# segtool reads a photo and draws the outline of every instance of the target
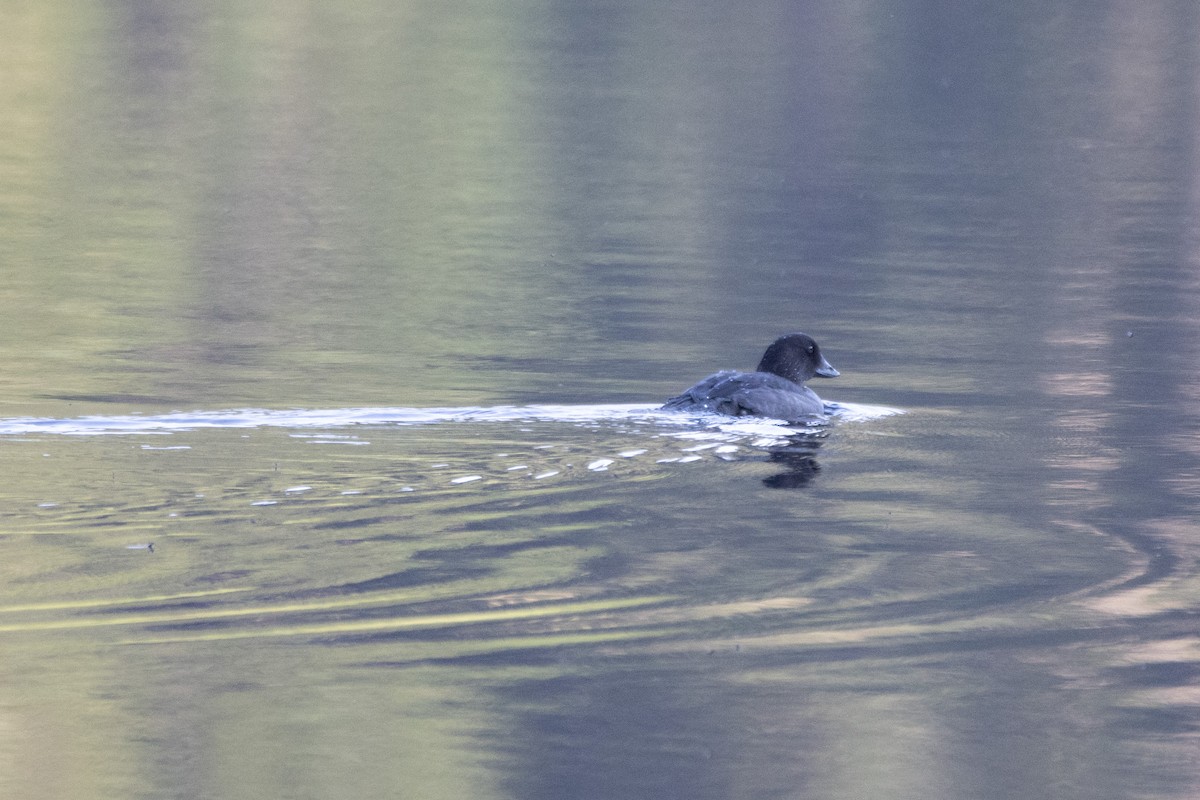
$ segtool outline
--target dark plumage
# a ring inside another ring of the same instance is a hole
[[[722,371],[709,376],[664,404],[663,409],[713,412],[735,416],[750,415],[792,421],[799,421],[824,414],[824,404],[814,392],[802,384],[813,377],[834,378],[840,374],[823,358],[817,343],[804,333],[792,333],[779,338],[767,348],[755,372],[747,373],[730,370]]]

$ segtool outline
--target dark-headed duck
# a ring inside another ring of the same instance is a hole
[[[668,410],[705,411],[737,416],[760,416],[793,422],[824,415],[825,409],[822,400],[803,383],[814,377],[832,378],[840,375],[822,355],[816,342],[805,333],[792,333],[780,337],[767,348],[755,372],[723,371],[711,375],[665,403],[663,408]]]

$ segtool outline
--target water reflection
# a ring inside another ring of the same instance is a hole
[[[821,447],[823,434],[815,432],[808,432],[793,435],[786,445],[772,447],[769,452],[769,462],[773,465],[780,465],[785,469],[762,480],[768,488],[785,489],[800,488],[809,484],[820,472],[820,467],[816,459],[816,453]]]
[[[367,3],[264,6],[7,4],[0,9],[0,104],[8,128],[0,143],[0,259],[5,264],[0,509],[0,795],[17,797],[385,795],[401,787],[420,796],[1192,797],[1196,790],[1197,430],[1197,7],[1186,3],[1090,7],[752,3],[558,5]],[[757,422],[661,417],[643,405],[794,325],[837,341],[840,400],[907,408],[905,416],[836,417],[822,436]]]

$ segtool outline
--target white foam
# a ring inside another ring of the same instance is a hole
[[[744,417],[733,419],[719,415],[665,411],[655,405],[633,404],[604,404],[596,405],[547,405],[435,408],[376,407],[336,409],[296,409],[278,410],[253,408],[215,411],[179,411],[157,415],[126,415],[49,418],[24,417],[0,419],[0,435],[93,435],[168,434],[206,429],[239,429],[267,427],[328,429],[364,425],[381,427],[427,425],[466,422],[500,422],[523,421],[571,422],[640,421],[671,428],[687,428],[677,434],[682,438],[703,439],[725,431],[741,438],[755,434],[773,437],[795,435],[797,428],[780,421]],[[859,422],[905,413],[899,409],[858,404],[830,403],[831,417],[850,422]]]

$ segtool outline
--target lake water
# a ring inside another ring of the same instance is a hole
[[[0,5],[0,313],[0,797],[37,798],[1193,798],[1200,792],[1200,10],[1195,3],[633,3],[508,3],[90,4],[65,1]],[[826,425],[802,428],[656,411],[659,402],[717,368],[751,368],[774,336],[796,329],[815,336],[842,377],[813,385],[837,409]]]

